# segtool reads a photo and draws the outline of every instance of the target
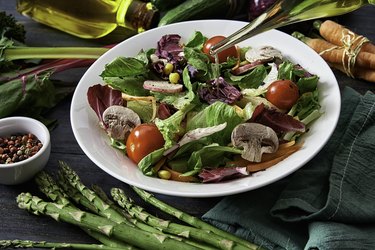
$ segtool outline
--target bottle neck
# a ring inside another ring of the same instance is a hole
[[[116,17],[118,25],[137,31],[139,33],[151,28],[155,27],[159,19],[159,13],[157,9],[149,2],[142,2],[138,0],[122,0],[118,8],[117,15]]]

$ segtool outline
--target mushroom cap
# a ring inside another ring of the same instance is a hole
[[[129,134],[132,129],[138,125],[141,124],[141,120],[137,113],[130,109],[126,107],[119,105],[114,105],[107,108],[103,113],[103,121],[107,128],[107,134],[114,139],[119,140],[125,140]]]
[[[278,59],[282,60],[283,57],[281,52],[273,47],[269,46],[264,46],[259,48],[249,49],[245,54],[245,58],[248,62],[253,63],[257,61],[259,61],[263,63],[270,62],[275,60]]]
[[[272,153],[277,151],[279,144],[279,140],[277,135],[275,131],[271,128],[267,126],[257,123],[243,123],[236,126],[232,132],[231,138],[232,144],[236,147],[242,147],[243,151],[241,156],[245,159],[252,162],[260,162],[262,157],[262,153]]]

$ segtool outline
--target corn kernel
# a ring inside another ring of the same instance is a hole
[[[167,180],[171,178],[171,173],[169,171],[165,170],[161,170],[157,172],[159,173],[158,174],[159,178]]]
[[[165,75],[169,75],[173,71],[174,67],[172,63],[167,63],[164,67],[163,72]]]
[[[180,75],[177,73],[171,73],[169,76],[169,80],[172,84],[176,84],[178,83],[180,79]]]

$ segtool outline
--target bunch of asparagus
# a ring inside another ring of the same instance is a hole
[[[159,200],[151,194],[133,186],[136,193],[144,200],[178,219],[182,223],[177,223],[163,220],[149,213],[126,196],[123,190],[116,188],[111,189],[112,200],[99,186],[88,187],[84,185],[75,171],[64,162],[59,161],[60,167],[56,178],[44,171],[40,172],[35,178],[38,187],[50,200],[46,201],[29,193],[22,193],[18,195],[17,200],[19,207],[37,215],[46,215],[58,221],[70,223],[79,227],[89,235],[99,241],[101,244],[76,244],[52,242],[19,240],[6,240],[0,241],[0,248],[26,248],[30,247],[41,248],[100,249],[114,250],[119,249],[177,249],[181,250],[188,249],[232,249],[236,250],[247,249],[259,249],[257,246],[229,233],[219,229],[197,218],[187,214]]]

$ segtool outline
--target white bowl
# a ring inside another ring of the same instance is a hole
[[[10,117],[6,118],[0,119],[0,136],[3,137],[19,133],[23,134],[32,133],[38,138],[43,145],[41,149],[34,155],[24,160],[18,162],[6,164],[0,164],[0,184],[11,185],[19,184],[29,180],[37,173],[44,168],[50,156],[51,146],[49,131],[45,125],[39,121],[28,117]]]
[[[111,49],[97,60],[86,72],[80,81],[74,93],[71,105],[71,124],[74,135],[78,143],[87,156],[99,167],[112,176],[128,184],[150,191],[169,195],[191,197],[204,197],[223,196],[247,191],[267,185],[292,173],[303,166],[318,153],[327,142],[336,126],[340,111],[340,93],[337,81],[332,71],[325,61],[314,51],[305,44],[292,36],[276,30],[268,31],[253,37],[239,44],[240,47],[249,46],[257,47],[267,45],[272,46],[281,51],[283,55],[295,63],[298,63],[312,73],[317,74],[320,78],[318,86],[320,94],[320,102],[323,114],[303,137],[303,148],[293,154],[286,159],[266,170],[248,177],[220,183],[203,184],[197,183],[184,183],[145,176],[132,161],[127,158],[124,153],[111,147],[108,137],[99,124],[98,118],[89,105],[87,99],[87,91],[90,86],[103,82],[100,76],[106,64],[110,62],[119,56],[134,56],[142,49],[155,48],[160,38],[167,34],[180,34],[184,42],[196,31],[200,31],[208,37],[219,35],[227,36],[246,25],[248,23],[228,20],[199,20],[197,21],[182,22],[153,29],[130,38]]]

